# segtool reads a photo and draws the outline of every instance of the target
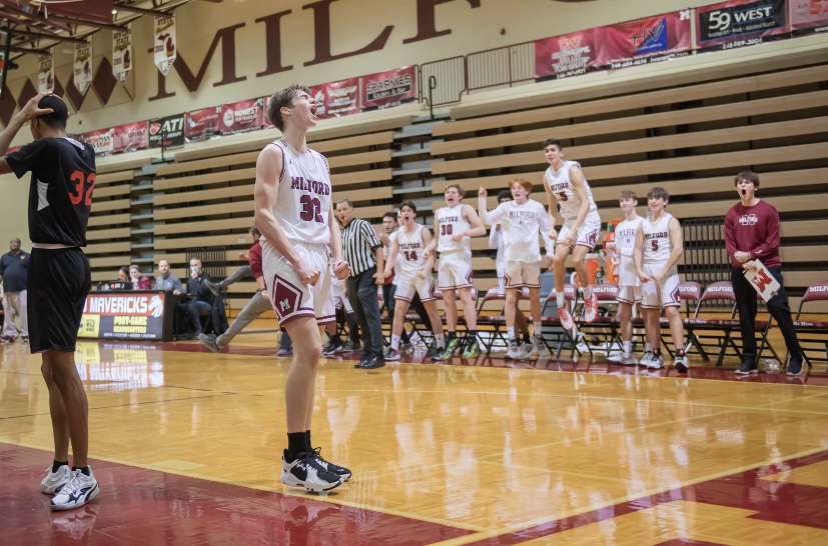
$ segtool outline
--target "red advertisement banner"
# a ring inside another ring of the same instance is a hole
[[[186,113],[185,118],[185,137],[188,142],[204,140],[218,133],[219,131],[219,122],[221,111],[221,107],[210,107]]]
[[[765,38],[789,32],[786,0],[730,0],[696,8],[697,26],[697,44],[699,49],[728,49],[762,42]]]
[[[148,122],[144,121],[129,124],[125,124],[114,127],[114,152],[117,153],[129,152],[148,148],[149,143]]]
[[[87,132],[82,134],[82,137],[92,146],[95,151],[96,155],[107,155],[112,153],[115,151],[114,144],[114,127],[105,129]]]
[[[263,103],[262,99],[252,99],[221,105],[221,114],[220,133],[227,134],[258,129],[262,127],[263,123]]]
[[[361,77],[362,103],[362,108],[388,107],[415,100],[417,95],[416,78],[416,67],[408,66],[397,69],[368,75]]]
[[[339,117],[360,112],[359,98],[360,100],[359,85],[359,78],[350,78],[348,79],[319,85],[311,87],[311,94],[315,99],[317,103],[316,115],[321,119],[335,117]]]
[[[584,74],[595,66],[594,61],[596,52],[594,42],[594,29],[586,30],[555,37],[535,41],[535,78],[546,78],[550,77],[561,78]]]
[[[828,0],[788,0],[790,13],[790,23],[793,30],[796,31],[807,30],[813,32],[821,32],[828,31]]]
[[[690,10],[685,10],[636,20],[594,29],[594,41],[596,46],[595,65],[614,69],[668,59],[672,57],[689,54],[691,47],[691,21]]]

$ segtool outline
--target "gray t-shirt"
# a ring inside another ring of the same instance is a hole
[[[169,273],[166,278],[161,276],[155,277],[154,289],[156,290],[184,292],[181,282],[176,275]]]
[[[7,292],[19,292],[27,289],[28,283],[28,270],[31,259],[30,255],[24,251],[20,250],[17,254],[7,253],[0,258],[0,274],[3,278],[4,290]]]

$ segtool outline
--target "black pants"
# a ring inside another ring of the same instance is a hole
[[[348,296],[359,323],[363,342],[364,356],[383,356],[383,340],[380,316],[380,311],[377,294],[377,286],[375,282],[376,267],[373,267],[355,276],[347,278]]]
[[[731,272],[731,280],[739,313],[741,331],[743,343],[743,359],[755,359],[757,355],[754,327],[757,310],[757,293],[744,276],[742,270],[733,268]],[[767,302],[767,307],[770,314],[777,322],[784,338],[786,346],[792,358],[796,357],[801,358],[802,352],[796,336],[787,297],[785,291],[780,267],[768,267],[770,272],[780,285],[778,293]]]

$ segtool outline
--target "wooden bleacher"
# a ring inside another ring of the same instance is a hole
[[[672,196],[669,211],[682,220],[722,217],[736,200],[732,177],[740,170],[751,166],[761,174],[760,196],[768,198],[781,214],[785,281],[794,307],[807,285],[827,277],[828,256],[822,250],[828,239],[828,215],[824,205],[828,192],[828,64],[747,75],[735,73],[731,78],[666,88],[662,79],[657,89],[510,112],[507,103],[500,105],[500,112],[474,118],[450,120],[434,127],[432,173],[445,179],[432,185],[435,208],[442,205],[442,194],[447,184],[457,183],[466,191],[466,203],[475,207],[478,186],[489,189],[489,207],[495,207],[497,190],[506,188],[509,179],[519,176],[537,184],[534,198],[546,203],[542,188],[542,175],[547,166],[540,147],[545,138],[559,138],[566,144],[566,156],[582,163],[604,221],[621,216],[616,199],[620,190],[629,188],[639,193],[642,213],[646,191],[655,185],[666,187]],[[485,290],[495,284],[494,260],[482,254],[487,241],[474,240],[476,285]]]

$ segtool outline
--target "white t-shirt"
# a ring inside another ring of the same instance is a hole
[[[520,205],[515,201],[509,201],[501,204],[495,209],[486,214],[485,221],[491,224],[500,223],[502,234],[502,245],[505,249],[505,261],[540,262],[539,233],[548,233],[551,226],[546,209],[538,202],[530,199]]]

